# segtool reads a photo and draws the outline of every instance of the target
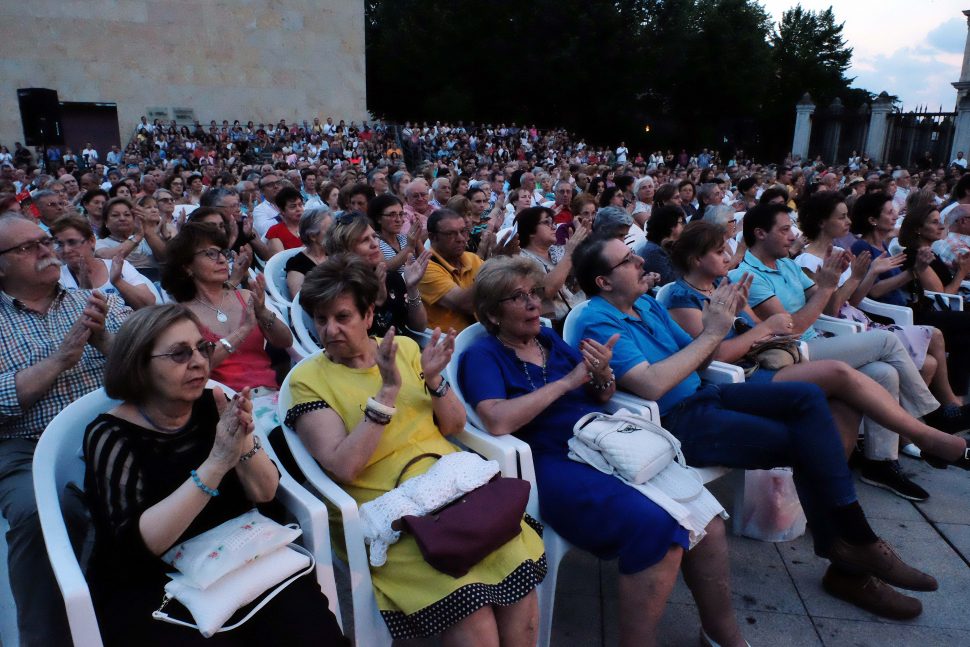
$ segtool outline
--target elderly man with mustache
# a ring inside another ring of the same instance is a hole
[[[103,370],[112,336],[131,311],[120,299],[89,290],[65,291],[59,284],[61,262],[55,257],[53,239],[35,223],[14,214],[0,215],[0,338],[4,342],[0,347],[0,511],[10,526],[7,536],[10,583],[17,609],[21,645],[70,644],[70,635],[63,602],[50,567],[36,509],[32,476],[32,460],[37,440],[53,417],[72,401],[101,386]],[[84,517],[82,502],[65,497],[65,515],[69,529],[83,529]]]

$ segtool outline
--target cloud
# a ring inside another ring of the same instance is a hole
[[[933,29],[927,34],[925,42],[929,45],[944,52],[962,54],[966,43],[968,27],[966,19],[953,18],[944,22]]]
[[[853,86],[865,88],[877,94],[884,90],[901,98],[905,109],[910,109],[919,104],[925,104],[933,111],[941,106],[947,111],[954,109],[956,94],[950,83],[959,79],[962,56],[920,43],[914,46],[901,48],[888,55],[879,55],[856,59],[848,73],[856,76]]]

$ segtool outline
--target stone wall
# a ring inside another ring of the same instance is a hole
[[[148,107],[191,108],[203,124],[212,119],[271,121],[333,117],[359,121],[366,118],[363,1],[355,0],[1,0],[0,9],[0,142],[13,150],[13,142],[23,140],[16,89],[22,87],[46,87],[58,90],[60,101],[117,103],[121,137],[125,142]]]

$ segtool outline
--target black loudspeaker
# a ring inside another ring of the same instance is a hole
[[[57,91],[45,88],[23,88],[17,90],[20,111],[24,136],[24,143],[28,146],[63,145],[64,141],[61,119],[61,110]]]

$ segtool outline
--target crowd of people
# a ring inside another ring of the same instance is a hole
[[[533,449],[542,521],[581,550],[619,562],[621,644],[654,645],[664,607],[680,570],[697,602],[705,645],[746,645],[733,611],[723,510],[712,497],[681,518],[628,485],[566,455],[574,424],[622,390],[658,403],[663,426],[676,436],[690,465],[759,469],[790,465],[818,555],[830,561],[822,585],[832,595],[887,618],[915,618],[923,605],[895,589],[936,590],[936,579],[910,566],[868,525],[849,464],[864,482],[917,502],[931,495],[901,469],[900,444],[935,467],[970,467],[968,404],[970,314],[947,307],[950,294],[962,299],[970,266],[970,175],[958,160],[948,167],[872,165],[860,155],[839,166],[791,159],[773,165],[707,151],[632,155],[626,146],[592,146],[562,131],[513,126],[312,123],[176,125],[143,119],[125,150],[48,150],[42,168],[26,148],[0,149],[0,325],[8,342],[1,351],[0,502],[8,524],[9,571],[23,644],[66,644],[68,623],[39,528],[31,478],[33,448],[48,422],[70,402],[100,386],[123,404],[85,425],[85,497],[69,497],[64,516],[80,537],[89,513],[97,536],[89,576],[106,644],[186,642],[189,633],[150,621],[165,574],[159,556],[179,541],[273,499],[280,478],[253,431],[289,424],[326,472],[362,505],[431,467],[412,458],[458,451],[446,438],[463,429],[469,406],[493,435],[516,434]],[[526,515],[519,536],[457,579],[425,564],[412,537],[391,546],[386,566],[371,569],[378,605],[394,639],[441,635],[444,644],[535,645],[538,587],[546,572],[541,525]],[[267,619],[244,630],[249,640],[285,623],[289,641],[341,644],[340,630],[319,591],[304,584],[262,612]],[[292,371],[294,331],[280,315],[293,299],[304,309],[322,352]],[[762,344],[803,341],[810,354],[780,368],[756,365]],[[743,365],[749,377],[738,385],[703,385],[698,372],[712,359]],[[901,326],[865,310],[866,298],[912,309],[914,325]],[[829,336],[816,328],[823,315],[863,323],[861,334]],[[268,295],[266,265],[283,253],[281,303]],[[486,332],[462,357],[453,357],[456,335],[478,322]],[[272,413],[287,373],[292,406],[280,421]],[[578,346],[562,341],[565,319],[578,307]],[[443,375],[454,361],[464,403]],[[238,394],[230,399],[205,387],[210,377]]]

